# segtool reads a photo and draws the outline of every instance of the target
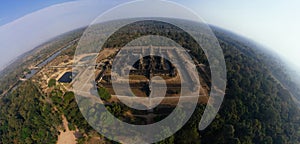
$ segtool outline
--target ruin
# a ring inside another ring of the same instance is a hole
[[[186,73],[185,79],[187,79],[189,83],[189,88],[194,89],[198,89],[193,86],[194,79],[189,76],[188,65],[187,60],[186,51],[172,47],[158,47],[152,46],[148,47],[144,46],[136,46],[128,48],[123,48],[122,51],[116,51],[118,53],[114,59],[122,58],[122,60],[104,59],[97,64],[99,66],[96,68],[100,70],[96,74],[96,78],[95,80],[98,86],[102,86],[108,89],[113,96],[115,93],[112,87],[112,78],[116,78],[121,83],[125,80],[129,81],[131,89],[134,94],[139,97],[149,97],[150,91],[150,80],[154,77],[158,76],[162,78],[166,81],[167,91],[165,97],[176,97],[180,96],[181,88],[181,81],[179,73],[176,69],[175,65],[179,65],[183,67],[182,69],[186,69],[185,73]],[[112,64],[116,67],[120,67],[116,73],[112,76]],[[126,63],[132,59],[137,59],[132,66]],[[120,77],[126,73],[129,73],[129,78]],[[200,91],[200,95],[206,95],[207,91],[203,91],[204,90]],[[162,56],[154,56],[153,53],[158,53]]]

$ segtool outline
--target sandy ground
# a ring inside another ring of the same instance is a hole
[[[75,131],[70,131],[68,127],[68,123],[65,116],[63,114],[62,118],[63,120],[63,124],[65,131],[65,132],[62,130],[60,130],[60,136],[59,134],[58,139],[57,144],[76,144],[76,142]]]

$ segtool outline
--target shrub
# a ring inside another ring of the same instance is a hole
[[[56,85],[56,80],[54,79],[50,79],[48,83],[48,87],[52,87]]]

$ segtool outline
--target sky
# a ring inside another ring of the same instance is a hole
[[[300,26],[300,8],[300,1],[296,0],[240,0],[171,0],[181,4],[193,11],[208,23],[231,31],[238,34],[246,37],[274,51],[284,58],[292,65],[300,71]],[[24,1],[14,0],[1,0],[0,11],[0,71],[6,65],[19,55],[56,36],[65,32],[87,25],[100,14],[116,6],[130,0],[79,0],[75,1],[67,0],[28,0]]]
[[[300,72],[300,15],[300,0],[227,0],[185,0],[184,4],[195,11],[205,19],[209,23],[231,31],[248,38],[274,51],[284,59],[299,72]]]
[[[0,25],[6,24],[27,14],[49,6],[52,5],[69,1],[72,1],[70,0],[42,0],[44,1],[38,0],[21,0],[23,1],[17,0],[1,0],[0,13]]]

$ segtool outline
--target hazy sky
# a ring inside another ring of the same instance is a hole
[[[43,8],[47,7],[51,5],[60,3],[68,1],[72,1],[70,0],[1,0],[0,13],[0,25],[10,22],[27,14]]]
[[[275,51],[295,65],[300,69],[300,15],[300,1],[296,0],[241,0],[173,0],[193,10],[207,22],[249,38]],[[82,0],[68,2],[71,0],[28,0],[24,1],[14,0],[1,0],[0,11],[0,70],[8,63],[19,55],[33,48],[43,42],[57,35],[88,24],[98,15],[111,8],[129,0]]]
[[[204,18],[207,22],[229,30],[241,35],[249,38],[275,51],[292,64],[297,66],[300,73],[300,4],[300,0],[185,0],[184,4],[191,8]]]

